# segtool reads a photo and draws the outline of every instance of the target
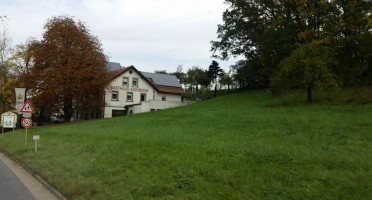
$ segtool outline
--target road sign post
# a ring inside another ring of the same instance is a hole
[[[37,140],[41,139],[40,138],[40,135],[33,135],[33,139],[35,142],[35,153],[37,153]]]
[[[21,124],[25,129],[25,148],[27,145],[27,129],[32,126],[32,119],[27,117],[25,118],[23,118],[21,122]]]
[[[34,113],[34,109],[32,108],[31,103],[27,100],[25,104],[23,106],[20,111],[22,113]]]
[[[22,119],[21,123],[22,125],[25,129],[25,148],[27,145],[27,129],[32,126],[32,119],[28,117],[26,117]],[[31,103],[27,100],[23,106],[20,110],[20,113],[34,113],[34,109],[32,108]]]

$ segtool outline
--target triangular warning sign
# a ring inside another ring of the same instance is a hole
[[[31,105],[29,101],[27,100],[25,104],[23,106],[20,111],[22,113],[34,113],[34,110]]]

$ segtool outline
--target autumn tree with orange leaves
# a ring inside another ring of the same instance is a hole
[[[34,58],[34,64],[28,71],[20,75],[18,81],[19,87],[26,87],[32,97],[32,102],[38,106],[42,113],[44,109],[54,112],[64,111],[65,121],[69,121],[73,114],[74,109],[81,113],[101,113],[104,104],[103,99],[104,90],[107,83],[107,73],[105,69],[107,61],[100,43],[97,37],[93,36],[81,21],[76,21],[72,18],[67,16],[58,16],[48,20],[44,27],[45,31],[42,40],[34,42],[31,46]]]

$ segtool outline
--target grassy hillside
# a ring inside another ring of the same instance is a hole
[[[10,132],[0,138],[0,148],[4,149],[22,160],[70,199],[75,199],[240,199],[371,199],[372,173],[371,133],[372,127],[372,105],[353,105],[343,106],[291,104],[299,99],[298,95],[282,98],[271,99],[263,92],[245,92],[198,103],[185,107],[105,120],[62,126],[29,130],[28,148],[24,148],[24,131],[18,131],[13,136]],[[39,151],[36,155],[33,151],[32,134],[40,134]]]

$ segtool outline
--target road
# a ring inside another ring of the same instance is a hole
[[[0,160],[0,199],[25,200],[36,200],[29,190],[28,190],[13,172]]]
[[[0,200],[53,200],[58,199],[48,191],[44,186],[25,170],[19,165],[8,158],[0,152]]]

